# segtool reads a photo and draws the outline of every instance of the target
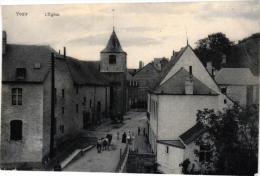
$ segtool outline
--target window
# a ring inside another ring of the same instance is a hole
[[[20,80],[21,80],[25,79],[26,73],[26,69],[24,68],[16,68],[16,78]]]
[[[63,88],[62,91],[62,98],[65,98],[65,92]]]
[[[224,94],[228,93],[227,92],[227,88],[226,87],[222,87],[224,88],[221,88],[221,92]]]
[[[81,104],[86,105],[86,97],[83,97],[83,103]]]
[[[209,162],[212,154],[212,151],[210,149],[210,145],[201,145],[200,148],[199,157],[199,161],[202,162]]]
[[[169,153],[169,146],[166,146],[166,148],[165,152],[168,153]]]
[[[12,120],[10,123],[10,140],[16,140],[14,141],[22,140],[22,121],[20,120]]]
[[[60,132],[63,133],[64,133],[64,125],[60,125]]]
[[[79,109],[79,107],[77,103],[76,105],[76,113],[78,113]]]
[[[116,64],[116,55],[109,55],[109,64]]]
[[[62,107],[62,115],[64,115],[64,107]]]
[[[22,105],[22,88],[12,88],[12,105]]]
[[[57,104],[57,89],[55,87],[54,92],[54,103]]]
[[[228,103],[227,102],[226,98],[225,100],[224,98],[224,104]]]
[[[79,92],[79,88],[80,87],[76,86],[76,94],[80,93]]]

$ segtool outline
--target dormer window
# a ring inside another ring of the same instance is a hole
[[[116,64],[116,55],[109,55],[109,64]]]
[[[26,69],[24,68],[16,68],[16,77],[18,80],[22,80],[25,79],[26,73]]]

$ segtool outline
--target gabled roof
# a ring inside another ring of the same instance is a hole
[[[178,71],[170,78],[157,88],[154,92],[156,94],[167,94],[180,95],[184,95],[185,93],[185,81],[188,76],[189,78],[189,72],[187,71],[183,68],[182,68]],[[218,95],[215,91],[211,89],[195,77],[194,76],[192,77],[193,81],[193,94],[196,95]]]
[[[189,45],[188,45],[185,47],[181,48],[179,52],[177,52],[175,56],[171,59],[163,70],[161,74],[160,82],[162,81],[171,69],[178,61],[181,57],[182,55]]]
[[[189,144],[195,140],[207,130],[200,124],[198,123],[192,127],[185,132],[179,136],[180,138],[184,143],[184,144],[188,145]]]
[[[252,73],[249,68],[222,68],[217,74],[215,77],[215,79],[218,84],[233,85],[254,85],[258,84],[258,79]]]
[[[71,57],[67,57],[67,63],[74,82],[79,85],[98,85],[96,86],[108,85],[108,82],[107,82],[105,77],[100,73],[99,68],[99,61],[86,61],[78,60],[76,59]]]
[[[101,51],[101,53],[125,53],[121,47],[120,43],[116,34],[114,30],[113,31],[107,44],[106,48]]]
[[[185,147],[181,141],[179,140],[157,140],[157,142],[163,144],[171,146],[180,148],[184,149]]]
[[[43,82],[47,75],[49,71],[50,70],[49,65],[51,58],[51,52],[55,52],[56,53],[50,46],[44,45],[23,45],[11,44],[7,44],[6,53],[3,58],[2,61],[2,81],[5,82],[30,82],[39,83]],[[26,70],[26,76],[24,80],[17,80],[16,77],[16,68],[25,68]],[[40,68],[36,69],[35,64],[41,65],[40,66]]]

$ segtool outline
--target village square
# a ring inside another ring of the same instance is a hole
[[[260,33],[252,33],[236,41],[231,41],[223,31],[207,33],[195,41],[196,45],[190,42],[188,33],[183,39],[184,43],[180,48],[172,48],[166,52],[171,53],[170,57],[154,55],[146,63],[141,59],[135,63],[138,67],[128,67],[131,57],[121,41],[119,33],[121,28],[114,24],[114,9],[113,11],[113,23],[107,31],[106,42],[101,44],[103,49],[98,51],[99,58],[93,60],[89,59],[85,60],[69,54],[71,48],[67,46],[61,46],[57,49],[48,44],[23,44],[14,42],[12,32],[12,42],[9,42],[9,34],[7,29],[2,32],[2,86],[0,158],[1,170],[27,170],[97,172],[139,173],[194,174],[253,174],[257,172],[258,148],[259,60]],[[142,51],[146,52],[146,43]],[[94,37],[88,40],[95,41]],[[147,43],[147,52],[150,47]]]

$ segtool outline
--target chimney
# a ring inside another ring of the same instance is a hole
[[[139,69],[142,69],[144,65],[145,64],[141,61],[139,61]]]
[[[190,76],[186,77],[185,82],[185,94],[190,95],[194,94],[193,93],[194,87],[193,82],[192,67],[193,66],[189,66],[189,75]]]
[[[66,58],[66,47],[64,47],[64,58]]]
[[[59,56],[60,54],[60,49],[59,51]]]
[[[154,58],[154,66],[157,70],[161,71],[161,60],[163,59],[159,58]]]
[[[212,75],[213,70],[212,61],[208,61],[206,64],[206,68],[210,75]]]
[[[6,53],[7,40],[7,36],[6,31],[3,31],[2,34],[2,55],[5,55]]]
[[[222,54],[222,59],[221,66],[224,67],[225,67],[227,63],[227,59],[225,54]]]

